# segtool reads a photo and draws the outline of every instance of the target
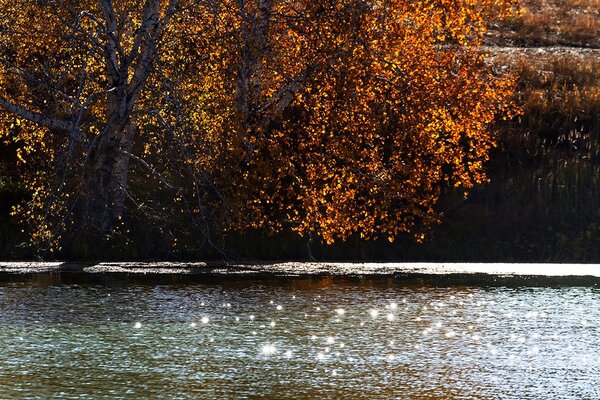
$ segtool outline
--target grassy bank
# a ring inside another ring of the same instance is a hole
[[[512,18],[503,24],[491,27],[488,41],[492,44],[503,46],[517,46],[521,47],[534,46],[568,46],[596,48],[600,47],[600,18],[599,13],[600,1],[596,0],[522,0],[522,14]]]
[[[516,101],[523,107],[523,114],[515,120],[500,126],[499,144],[488,167],[492,184],[478,188],[457,212],[448,214],[447,223],[439,228],[448,239],[459,237],[455,228],[473,226],[464,237],[470,248],[465,255],[466,259],[502,259],[529,261],[600,261],[600,33],[600,2],[595,0],[549,1],[528,0],[524,5],[524,14],[495,29],[488,41],[495,65],[508,67],[519,77]]]

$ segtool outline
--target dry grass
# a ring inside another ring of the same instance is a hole
[[[509,253],[521,260],[554,261],[600,261],[600,0],[524,0],[524,13],[501,26],[495,26],[487,40],[493,64],[499,67],[508,67],[518,78],[516,100],[522,107],[523,115],[500,128],[499,144],[488,167],[492,183],[477,190],[466,207],[465,216],[475,214],[482,221],[472,229],[490,233],[481,236],[482,248],[497,246],[499,257]]]
[[[517,101],[523,106],[523,114],[517,127],[547,139],[555,139],[575,131],[596,137],[600,136],[600,51],[549,50],[538,49],[527,51],[509,51],[496,54],[494,62],[508,66],[518,76],[519,82]]]
[[[555,45],[600,48],[600,0],[522,0],[522,13],[499,26],[494,26],[488,40],[489,44],[504,45],[533,46],[542,46]]]

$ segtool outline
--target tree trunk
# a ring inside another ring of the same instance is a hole
[[[236,94],[235,99],[237,111],[241,121],[248,125],[252,126],[258,123],[257,107],[259,106],[261,94],[262,76],[261,65],[268,52],[268,38],[274,0],[258,0],[256,14],[244,22],[243,33],[243,45],[240,51],[240,64],[238,70]]]
[[[117,227],[124,214],[127,191],[127,179],[129,163],[129,156],[135,133],[135,126],[129,122],[129,113],[125,106],[125,102],[117,98],[109,99],[111,112],[107,125],[91,150],[86,168],[83,210],[83,222],[86,229],[105,236],[111,234]]]

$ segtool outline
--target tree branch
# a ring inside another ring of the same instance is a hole
[[[72,131],[72,125],[70,122],[53,118],[40,113],[33,112],[22,107],[14,104],[1,97],[0,98],[0,107],[4,108],[7,111],[33,123],[53,129],[60,130],[67,132]]]
[[[102,0],[102,5],[105,21],[106,19],[106,33],[108,38],[105,51],[106,53],[106,66],[113,80],[113,84],[115,84],[119,81],[120,75],[120,66],[117,59],[117,52],[121,53],[120,45],[116,36],[118,34],[117,29],[117,23],[113,5],[111,0]]]
[[[122,154],[132,159],[140,164],[144,167],[154,175],[169,189],[173,189],[173,186],[154,168],[144,160],[142,158],[135,155],[125,150],[119,149],[118,151]]]
[[[141,88],[150,73],[156,52],[156,46],[159,34],[158,29],[160,25],[159,17],[160,5],[160,0],[147,0],[143,14],[144,21],[140,33],[145,39],[141,46],[141,50],[136,50],[136,55],[139,59],[130,82],[127,89],[129,98],[128,103],[129,108],[132,109],[140,93]]]

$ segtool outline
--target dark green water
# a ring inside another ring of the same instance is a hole
[[[231,398],[426,399],[600,399],[600,290],[585,287],[541,288],[428,287],[364,280],[348,281],[324,278],[312,279],[247,280],[242,282],[180,285],[153,285],[131,284],[95,285],[55,284],[51,282],[0,283],[0,398],[132,398],[225,399]]]

